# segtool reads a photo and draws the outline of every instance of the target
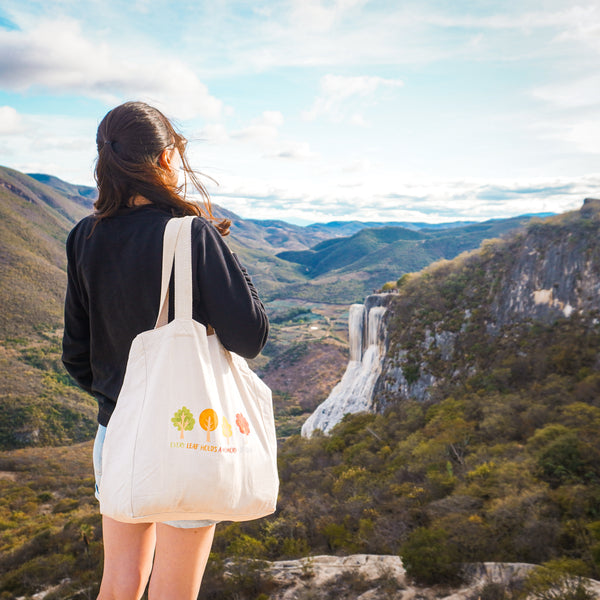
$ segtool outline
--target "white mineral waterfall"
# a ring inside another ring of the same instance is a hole
[[[361,304],[352,304],[349,310],[349,317],[348,322],[349,330],[350,362],[355,361],[361,362],[363,344],[364,330],[364,323],[366,315],[365,305]]]
[[[382,355],[385,344],[385,337],[382,328],[383,317],[386,310],[383,306],[372,305],[372,300],[379,301],[378,296],[369,296],[367,305],[355,304],[350,307],[349,316],[349,329],[350,359],[346,370],[340,382],[335,386],[326,400],[318,406],[314,413],[307,419],[302,428],[302,435],[309,438],[317,428],[327,434],[346,414],[367,411],[372,408],[373,392],[382,367]]]

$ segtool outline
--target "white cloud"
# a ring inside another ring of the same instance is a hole
[[[151,0],[134,0],[134,9],[143,14],[147,14],[150,10],[152,5]]]
[[[365,4],[367,0],[336,0],[329,2],[327,6],[320,0],[293,0],[292,4],[291,21],[301,28],[305,30],[320,32],[327,32],[348,12]]]
[[[200,141],[215,144],[223,144],[230,140],[229,135],[224,125],[219,123],[209,123],[198,133],[191,136],[193,138],[198,138]]]
[[[397,79],[390,79],[374,76],[343,76],[328,74],[321,78],[320,85],[320,94],[309,111],[305,112],[303,116],[308,120],[312,120],[325,114],[335,121],[343,121],[346,117],[345,105],[354,101],[372,97],[379,88],[400,88],[404,83]],[[366,124],[363,116],[355,112],[350,118],[351,122],[360,125]]]
[[[80,94],[114,104],[128,98],[143,99],[154,103],[172,116],[184,119],[196,116],[212,117],[219,116],[223,103],[209,94],[208,90],[191,69],[179,60],[156,54],[146,47],[138,56],[115,45],[91,39],[83,33],[79,22],[69,18],[42,21],[27,30],[0,30],[0,76],[3,88],[19,92],[43,89],[60,94]]]
[[[415,65],[420,66],[437,61],[446,62],[454,58],[473,60],[508,61],[534,57],[538,59],[555,58],[558,51],[573,51],[573,40],[600,49],[600,6],[592,0],[574,6],[570,0],[556,0],[541,7],[539,0],[505,3],[497,2],[468,7],[463,3],[417,2],[384,2],[320,0],[292,0],[288,2],[269,3],[269,9],[251,9],[266,17],[252,22],[252,27],[243,27],[245,20],[222,16],[213,30],[218,34],[207,46],[208,60],[203,59],[203,67],[221,76],[224,69],[230,72],[264,72],[274,68],[288,66],[319,66],[328,68],[351,65],[366,70],[368,65]]]
[[[556,40],[562,42],[575,40],[588,46],[600,53],[600,6],[590,4],[586,6],[579,5],[574,6],[560,14],[562,31],[558,34]]]
[[[325,75],[321,81],[321,88],[326,97],[331,98],[337,101],[345,99],[351,96],[367,96],[373,93],[380,87],[400,87],[404,84],[401,80],[387,79],[375,76],[357,76],[351,77],[331,75]]]
[[[594,74],[574,79],[568,79],[549,85],[539,87],[532,90],[531,95],[545,104],[545,116],[530,126],[541,138],[566,143],[568,147],[576,149],[581,152],[592,154],[600,154],[600,145],[598,141],[600,137],[600,75]]]
[[[278,128],[284,123],[283,115],[278,111],[264,111],[260,117],[252,121],[248,126],[231,133],[231,137],[236,139],[252,141],[260,143],[270,143],[278,137],[279,133]]]
[[[365,120],[364,116],[358,113],[354,113],[350,119],[350,123],[354,125],[362,127],[366,127],[369,123]]]
[[[342,168],[342,172],[347,173],[357,173],[369,171],[372,167],[372,162],[367,158],[359,158],[346,165]]]
[[[284,121],[284,118],[281,112],[277,111],[263,111],[261,119],[263,123],[277,127],[283,125]]]
[[[272,156],[278,158],[297,160],[306,160],[314,158],[316,155],[312,152],[308,143],[304,142],[294,143],[288,142],[284,142],[281,146]]]
[[[277,218],[284,220],[307,219],[320,222],[348,218],[361,220],[446,222],[460,220],[483,220],[521,215],[525,213],[556,212],[579,209],[585,197],[594,195],[600,183],[600,174],[574,179],[537,179],[483,181],[479,180],[467,180],[433,181],[429,178],[416,178],[394,187],[389,181],[382,182],[377,179],[364,178],[362,188],[354,186],[327,185],[322,182],[298,181],[291,187],[285,181],[271,181],[267,187],[264,181],[235,177],[229,178],[215,194],[215,202],[245,217],[264,219]]]
[[[253,119],[245,126],[229,131],[223,123],[214,123],[206,125],[199,133],[192,135],[190,139],[213,144],[213,153],[222,153],[226,164],[231,164],[237,158],[246,164],[253,160],[258,160],[262,169],[265,165],[264,159],[288,159],[292,161],[305,161],[316,157],[308,142],[286,139],[282,139],[280,129],[285,121],[283,114],[279,111],[263,111],[260,116]]]
[[[5,143],[0,146],[0,163],[24,172],[40,172],[53,175],[73,183],[93,185],[92,171],[96,152],[95,140],[97,119],[55,115],[51,119],[46,115],[29,114],[17,112],[11,107],[1,107],[0,112],[0,132]]]
[[[25,129],[21,116],[18,113],[13,107],[7,106],[0,106],[0,134],[5,135],[21,134]]]
[[[594,74],[576,79],[571,79],[533,89],[531,93],[533,97],[540,99],[560,109],[578,109],[593,106],[600,106],[600,74],[594,72]]]
[[[554,116],[550,119],[536,123],[532,128],[542,139],[551,140],[554,144],[565,143],[569,147],[583,153],[600,155],[600,115],[600,109],[583,115],[570,112],[566,115]]]

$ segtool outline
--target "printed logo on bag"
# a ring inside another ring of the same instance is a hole
[[[194,417],[190,410],[184,406],[175,413],[171,420],[174,427],[180,430],[180,439],[183,440],[184,438],[184,431],[191,431],[194,427]]]
[[[193,430],[195,423],[194,414],[184,405],[180,410],[176,411],[171,419],[172,426],[179,431],[178,441],[170,441],[169,446],[173,448],[215,453],[234,453],[251,451],[251,447],[247,445],[246,438],[251,433],[248,419],[241,413],[235,413],[235,424],[239,433],[234,433],[234,428],[225,415],[219,416],[215,410],[211,408],[203,409],[198,418],[198,423],[201,429],[206,431],[206,437],[198,441],[198,434],[191,435],[197,439],[184,441],[184,432]],[[242,447],[238,449],[234,444],[236,438],[240,441],[239,434],[242,434]],[[221,437],[220,444],[216,438]]]

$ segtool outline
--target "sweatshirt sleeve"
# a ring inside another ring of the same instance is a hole
[[[63,346],[62,360],[67,371],[84,390],[91,393],[92,381],[92,372],[90,360],[90,328],[88,312],[84,300],[80,283],[77,276],[77,270],[73,249],[76,229],[74,229],[70,234],[67,240],[67,288],[65,302]]]
[[[200,297],[205,308],[207,321],[214,329],[224,347],[246,358],[252,358],[258,355],[267,341],[269,326],[266,311],[246,270],[231,251],[215,228],[202,219],[194,219],[194,243],[198,245],[197,263],[195,268]]]

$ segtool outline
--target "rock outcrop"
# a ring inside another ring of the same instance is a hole
[[[598,260],[598,247],[595,239],[598,228],[597,220],[600,215],[600,200],[586,199],[582,208],[560,228],[553,228],[551,219],[530,226],[509,267],[503,277],[491,308],[493,326],[499,328],[512,322],[527,319],[547,322],[562,316],[569,317],[574,313],[591,312],[600,308],[600,264]]]
[[[386,334],[397,341],[388,348],[374,392],[374,410],[382,410],[391,402],[404,398],[420,401],[428,400],[438,384],[474,375],[477,368],[475,364],[468,364],[469,344],[475,330],[481,332],[475,342],[480,345],[492,345],[514,324],[529,323],[551,324],[558,319],[581,317],[593,322],[600,317],[600,200],[586,199],[582,208],[578,211],[530,223],[526,230],[506,240],[490,242],[468,258],[459,258],[449,264],[446,280],[460,281],[457,306],[447,306],[434,321],[429,315],[416,315],[420,308],[413,306],[404,340],[397,342],[401,336]],[[393,303],[389,307],[391,327],[398,327],[393,318],[402,308]]]
[[[270,596],[271,600],[297,600],[341,597],[359,600],[388,600],[392,598],[399,600],[472,600],[489,584],[514,585],[523,581],[534,565],[522,563],[478,563],[466,566],[466,583],[461,587],[452,589],[439,587],[427,588],[415,586],[408,580],[400,557],[392,555],[378,555],[359,554],[342,557],[332,556],[318,556],[268,563],[267,567],[278,589]],[[600,598],[600,581],[586,580],[589,590]]]

